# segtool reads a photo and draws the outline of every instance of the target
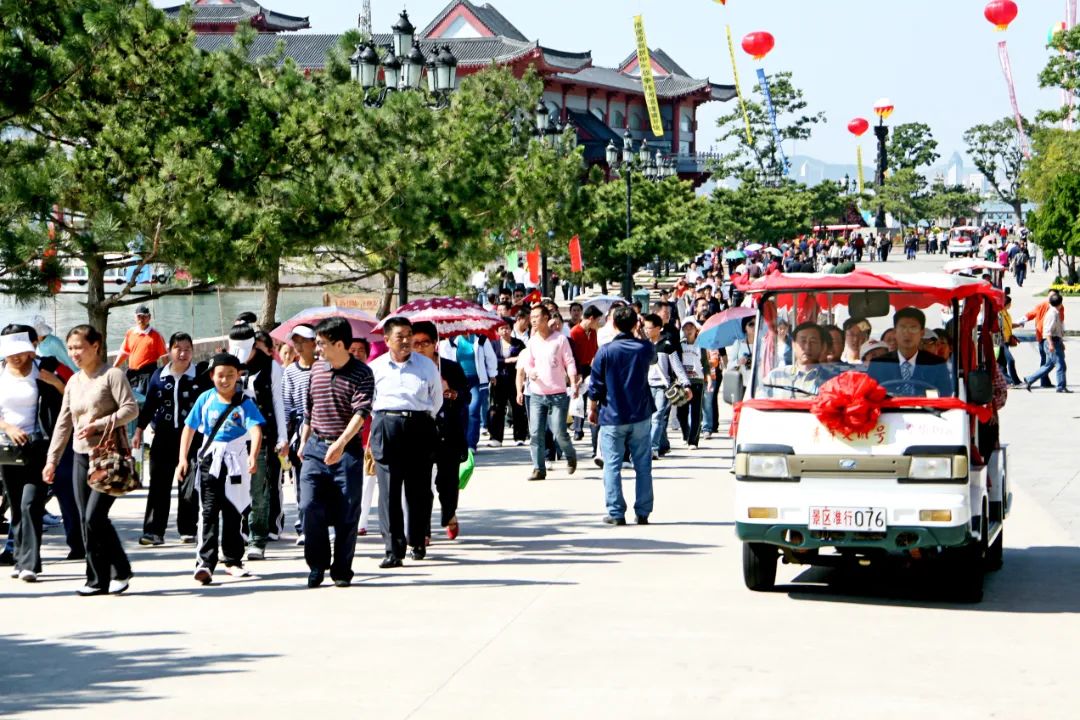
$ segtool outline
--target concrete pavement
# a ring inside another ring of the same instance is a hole
[[[960,606],[936,599],[933,587],[908,574],[897,579],[780,567],[778,592],[757,595],[742,588],[739,543],[732,532],[731,441],[716,437],[695,453],[681,448],[657,464],[654,525],[614,528],[599,523],[604,508],[600,472],[583,457],[578,473],[569,477],[560,463],[543,482],[528,483],[528,448],[483,449],[473,482],[462,496],[462,536],[452,544],[439,532],[426,560],[392,572],[377,569],[382,546],[376,531],[359,542],[354,587],[307,590],[301,550],[287,541],[271,545],[266,562],[249,564],[260,577],[241,580],[223,577],[206,589],[192,581],[193,550],[171,538],[161,549],[136,547],[145,494],[123,498],[113,509],[137,574],[128,595],[76,598],[84,564],[64,561],[60,534],[48,533],[45,572],[35,586],[0,577],[0,658],[0,717],[189,718],[195,716],[288,717],[319,714],[387,718],[524,718],[811,717],[1075,718],[1080,697],[1072,661],[1080,638],[1080,548],[1063,524],[1075,464],[1076,406],[1071,395],[1013,393],[1003,414],[1004,436],[1010,443],[1014,512],[1006,526],[1005,568],[988,578],[984,603]]]

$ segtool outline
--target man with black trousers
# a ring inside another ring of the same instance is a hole
[[[379,487],[379,515],[387,553],[379,566],[384,569],[401,567],[407,545],[401,497],[403,487],[410,509],[425,508],[429,496],[432,471],[438,440],[435,418],[443,404],[443,383],[435,363],[412,350],[412,326],[408,319],[396,316],[386,320],[383,329],[388,351],[370,363],[375,383],[375,398],[373,404],[373,420],[369,442],[376,468]],[[408,537],[413,541],[412,559],[421,560],[427,555],[424,543],[429,522],[420,512],[410,512]]]
[[[459,364],[447,358],[440,358],[437,349],[439,340],[436,326],[429,322],[418,322],[413,324],[413,350],[436,363],[441,374],[443,403],[435,419],[439,437],[435,459],[436,473],[435,484],[439,497],[441,516],[441,526],[447,529],[448,538],[454,540],[461,530],[456,515],[459,497],[459,468],[467,460],[469,448],[466,435],[469,422],[470,385],[463,370]],[[430,492],[426,496],[428,502],[425,507],[417,509],[410,507],[410,513],[418,512],[429,521],[425,540],[431,536],[430,524],[433,496]],[[409,538],[415,546],[420,543],[415,539]]]
[[[321,350],[323,359],[312,366],[303,428],[301,432],[303,465],[300,477],[300,510],[305,534],[304,557],[310,569],[307,584],[310,589],[320,586],[328,569],[336,587],[349,587],[353,576],[352,561],[354,556],[363,485],[364,448],[359,433],[370,411],[374,389],[372,371],[349,354],[353,334],[347,319],[333,316],[320,322],[315,330],[317,347]],[[329,537],[329,525],[336,529],[332,555]]]

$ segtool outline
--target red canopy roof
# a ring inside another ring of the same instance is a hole
[[[980,296],[989,299],[997,310],[1004,306],[1004,294],[984,280],[940,273],[925,273],[903,274],[879,273],[858,269],[848,274],[827,274],[773,273],[749,282],[742,283],[739,289],[752,294],[771,292],[791,293],[803,291],[811,292],[837,291],[838,295],[833,297],[836,304],[846,303],[848,291],[878,290],[905,294],[894,299],[893,305],[923,307],[935,304],[949,304],[954,299],[960,300]]]

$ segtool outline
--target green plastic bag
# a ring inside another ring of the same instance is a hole
[[[473,451],[470,448],[466,461],[460,465],[459,472],[459,489],[465,489],[473,474],[475,467],[475,460]]]

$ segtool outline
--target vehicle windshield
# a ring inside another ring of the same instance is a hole
[[[826,382],[843,373],[852,371],[871,375],[892,397],[954,397],[956,393],[956,332],[953,306],[920,302],[912,293],[877,291],[794,291],[767,295],[760,301],[758,319],[749,346],[754,347],[752,398],[812,399]]]

